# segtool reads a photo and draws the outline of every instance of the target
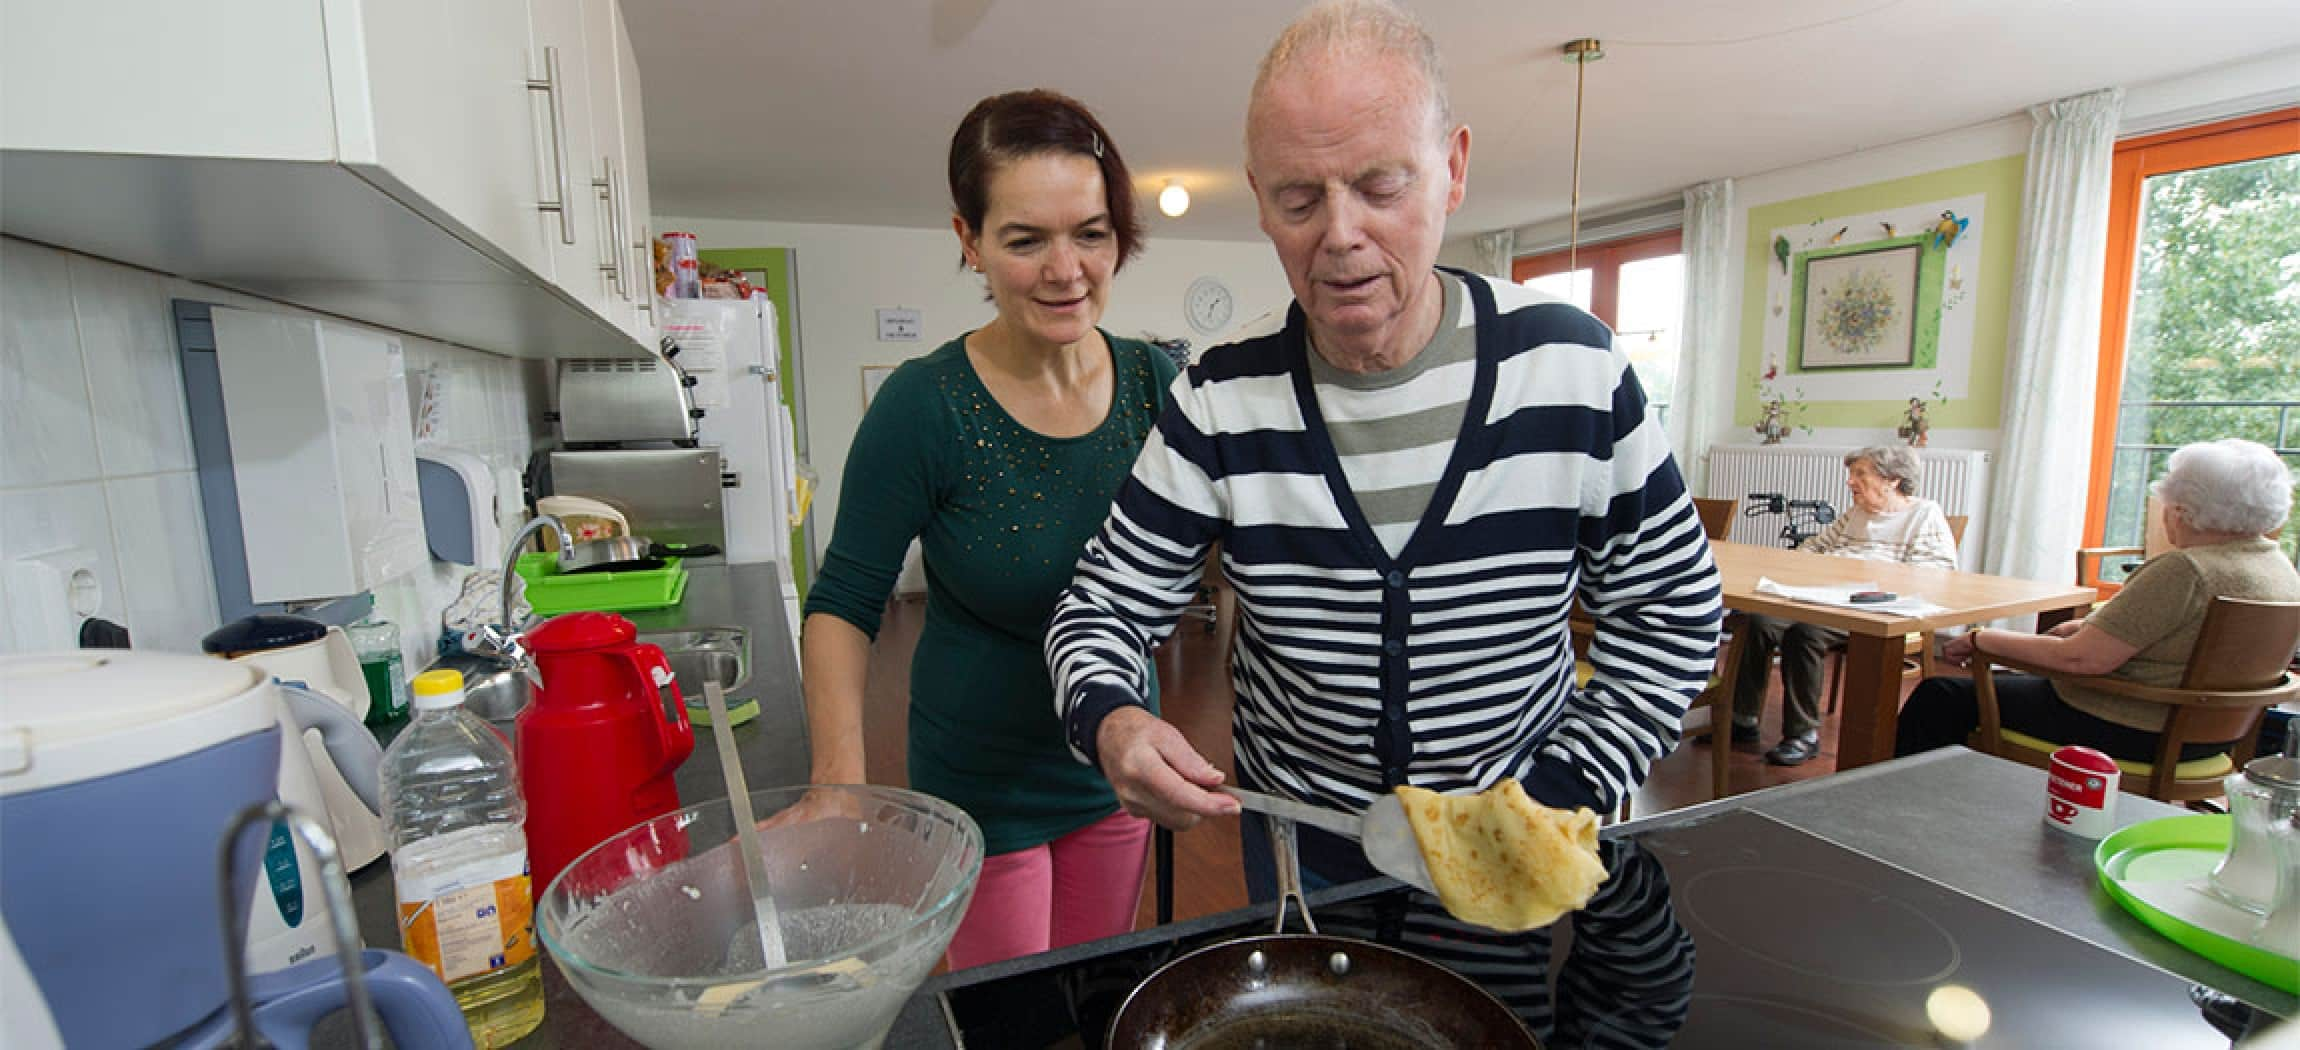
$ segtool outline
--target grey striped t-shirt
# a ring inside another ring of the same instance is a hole
[[[1457,277],[1439,272],[1443,296],[1440,323],[1429,344],[1403,365],[1386,371],[1362,374],[1336,369],[1313,350],[1308,361],[1318,406],[1353,496],[1378,539],[1393,558],[1403,550],[1429,504],[1459,435],[1475,372],[1476,342],[1474,320]]]

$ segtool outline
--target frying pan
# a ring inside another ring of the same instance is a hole
[[[663,560],[652,552],[650,542],[642,537],[621,535],[579,542],[559,554],[559,571],[566,574],[650,570],[663,568]]]
[[[665,566],[667,559],[711,557],[722,553],[721,547],[713,544],[674,544],[654,543],[643,537],[617,536],[578,543],[560,559],[560,573],[584,573],[658,570]]]
[[[1112,1022],[1105,1045],[1113,1050],[1159,1047],[1171,1050],[1221,1050],[1228,1047],[1342,1045],[1369,1050],[1418,1050],[1442,1047],[1539,1049],[1539,1043],[1505,1005],[1468,979],[1414,955],[1368,941],[1319,935],[1302,895],[1292,820],[1272,817],[1268,822],[1281,890],[1276,932],[1210,945],[1163,966],[1130,993]],[[1284,933],[1288,901],[1300,909],[1307,934]]]

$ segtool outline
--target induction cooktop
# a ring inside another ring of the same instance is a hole
[[[2255,1017],[2251,1009],[2179,978],[1765,817],[1740,811],[1601,843],[1610,879],[1586,909],[1548,929],[1510,936],[1455,922],[1428,895],[1393,885],[1317,906],[1318,932],[1382,942],[1449,967],[1502,999],[1548,1047],[2132,1046],[2222,1048]],[[1255,919],[1165,942],[1142,945],[947,990],[947,1019],[957,1042],[967,1049],[1100,1047],[1110,1019],[1135,985],[1166,963],[1210,942],[1271,930],[1275,909]]]

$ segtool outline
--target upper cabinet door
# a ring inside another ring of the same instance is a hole
[[[558,224],[538,222],[537,158],[547,165],[556,155],[546,127],[538,125],[533,54],[529,5],[523,0],[322,0],[329,13],[328,50],[336,87],[340,162],[389,191],[408,190],[438,213],[433,220],[461,225],[535,274],[555,275],[555,237],[547,241],[544,230],[558,231]],[[581,201],[555,203],[572,209],[575,239],[581,241]],[[567,62],[579,53],[562,56],[561,75],[570,75]]]
[[[591,157],[600,149],[595,85],[601,78],[612,79],[612,67],[598,64],[581,0],[528,0],[532,32],[529,60],[534,85],[549,84],[534,91],[536,140],[535,167],[539,200],[566,200],[565,209],[536,213],[554,257],[553,279],[560,288],[602,316],[614,321],[624,282],[615,265],[613,229]]]
[[[335,133],[322,7],[307,0],[237,0],[222,4],[183,3],[179,0],[108,0],[102,3],[0,0],[0,145],[7,149],[327,162],[335,159]]]
[[[639,328],[634,332],[645,345],[657,346],[656,323],[652,308],[654,299],[653,258],[654,232],[652,228],[650,185],[639,70],[624,18],[615,18],[618,93],[621,105],[624,155],[628,173],[628,229],[634,234],[627,242],[634,259],[633,267],[642,273],[641,294],[637,302],[640,311]]]
[[[610,317],[644,343],[654,345],[652,233],[638,70],[618,0],[582,0],[587,38],[591,42],[592,95],[597,144],[596,168],[610,188],[610,210],[617,225],[614,233],[628,296],[611,305]]]

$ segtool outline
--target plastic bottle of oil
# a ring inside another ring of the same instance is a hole
[[[438,973],[456,996],[480,1050],[505,1046],[538,1027],[545,1011],[539,958],[532,920],[533,906],[523,825],[525,810],[510,749],[489,725],[463,708],[463,681],[459,672],[444,670],[420,674],[412,683],[414,719],[385,752],[380,772],[403,950]]]

